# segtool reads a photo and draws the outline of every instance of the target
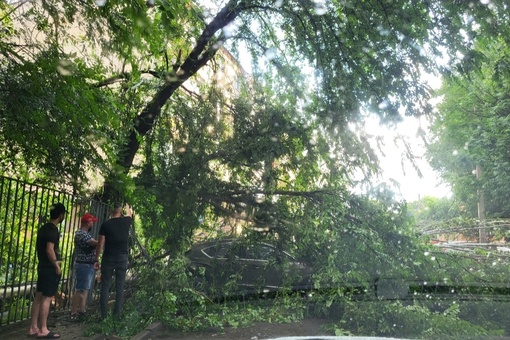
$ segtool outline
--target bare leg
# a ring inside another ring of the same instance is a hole
[[[80,308],[83,309],[82,303],[83,299],[83,293],[85,292],[79,291],[75,291],[72,299],[71,314],[76,314]]]
[[[81,293],[80,310],[80,312],[85,313],[86,311],[86,306],[88,291],[86,290],[82,292]]]
[[[31,320],[30,327],[28,333],[29,335],[34,334],[39,332],[39,328],[38,323],[40,310],[41,308],[42,301],[43,295],[42,297],[42,292],[36,292],[36,294],[32,305],[31,316]]]
[[[41,306],[39,314],[39,323],[40,325],[39,336],[44,336],[48,334],[49,333],[49,329],[47,327],[47,321],[49,314],[50,307],[52,299],[52,297],[42,296],[42,299]]]

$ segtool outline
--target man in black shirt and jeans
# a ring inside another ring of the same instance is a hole
[[[96,249],[95,268],[99,270],[99,258],[104,247],[101,264],[100,310],[102,318],[106,318],[108,313],[108,298],[110,286],[113,275],[115,275],[115,303],[113,313],[113,317],[120,318],[123,303],[124,287],[128,262],[128,254],[130,230],[133,222],[132,216],[122,216],[122,205],[116,204],[113,209],[111,218],[102,224],[99,231],[98,244]]]
[[[59,242],[60,234],[57,225],[63,221],[66,211],[65,206],[60,203],[55,203],[50,208],[50,221],[42,226],[38,231],[37,235],[36,248],[38,260],[38,265],[37,269],[38,273],[36,295],[32,307],[31,318],[31,322],[28,335],[39,338],[53,339],[59,338],[60,335],[51,331],[47,327],[47,322],[52,298],[57,292],[59,283],[61,276],[61,270],[60,266],[61,260],[61,256],[59,248]]]

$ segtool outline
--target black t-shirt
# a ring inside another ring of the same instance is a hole
[[[49,242],[54,243],[54,249],[56,256],[57,261],[61,261],[61,256],[59,248],[59,231],[57,227],[52,223],[49,222],[45,224],[38,230],[36,246],[37,254],[39,262],[39,266],[53,266],[46,252],[47,243]]]
[[[113,258],[128,254],[129,242],[130,228],[132,224],[132,217],[120,217],[118,218],[113,218],[104,222],[101,226],[99,231],[99,235],[103,235],[105,238],[103,258]]]

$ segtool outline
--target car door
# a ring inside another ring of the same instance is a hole
[[[278,288],[281,284],[282,278],[282,273],[277,268],[276,264],[277,256],[277,250],[273,247],[269,245],[261,243],[256,243],[254,244],[245,245],[239,248],[239,253],[238,257],[239,269],[242,277],[240,284],[246,287],[252,287],[256,289],[271,290]]]

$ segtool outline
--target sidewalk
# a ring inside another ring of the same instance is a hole
[[[62,339],[86,339],[88,340],[95,339],[95,336],[91,337],[84,336],[85,332],[89,326],[83,323],[74,322],[68,321],[68,312],[51,312],[51,313],[48,319],[48,328],[56,333],[60,334]],[[13,324],[0,327],[0,333],[2,333],[2,338],[13,340],[19,340],[36,339],[27,336],[30,321],[26,320]]]
[[[152,339],[181,340],[236,340],[269,339],[287,336],[317,336],[323,334],[331,334],[322,329],[325,320],[319,319],[309,318],[293,323],[275,324],[267,322],[259,322],[245,328],[237,328],[227,327],[221,330],[213,329],[190,332],[185,332],[173,330],[166,330],[161,323],[156,323],[148,327],[130,338],[130,340],[148,340]],[[53,312],[49,319],[49,328],[53,331],[61,335],[60,339],[67,340],[71,339],[78,340],[120,340],[121,338],[113,336],[106,336],[102,334],[95,334],[91,336],[86,336],[87,330],[92,326],[90,323],[72,322],[68,320],[68,314],[63,312]],[[1,339],[14,340],[36,340],[27,336],[29,321],[24,321],[14,325],[2,326],[0,329]]]
[[[60,312],[51,312],[48,318],[48,328],[54,332],[60,334],[60,339],[91,339],[93,338],[84,336],[83,333],[87,327],[87,326],[82,323],[67,321],[68,313]],[[22,340],[33,339],[27,336],[28,328],[30,324],[30,320],[26,320],[13,324],[0,327],[0,333],[2,333],[2,338],[12,340]]]
[[[48,328],[62,336],[58,339],[92,340],[121,339],[114,336],[109,337],[102,334],[95,334],[91,336],[87,336],[87,330],[92,326],[86,323],[69,321],[68,316],[68,312],[61,311],[59,312],[51,312],[48,321]],[[36,339],[27,336],[30,320],[26,320],[18,323],[0,327],[1,338],[9,340],[23,340]],[[133,340],[145,340],[151,338],[160,329],[161,324],[157,323],[147,328],[131,338]]]

